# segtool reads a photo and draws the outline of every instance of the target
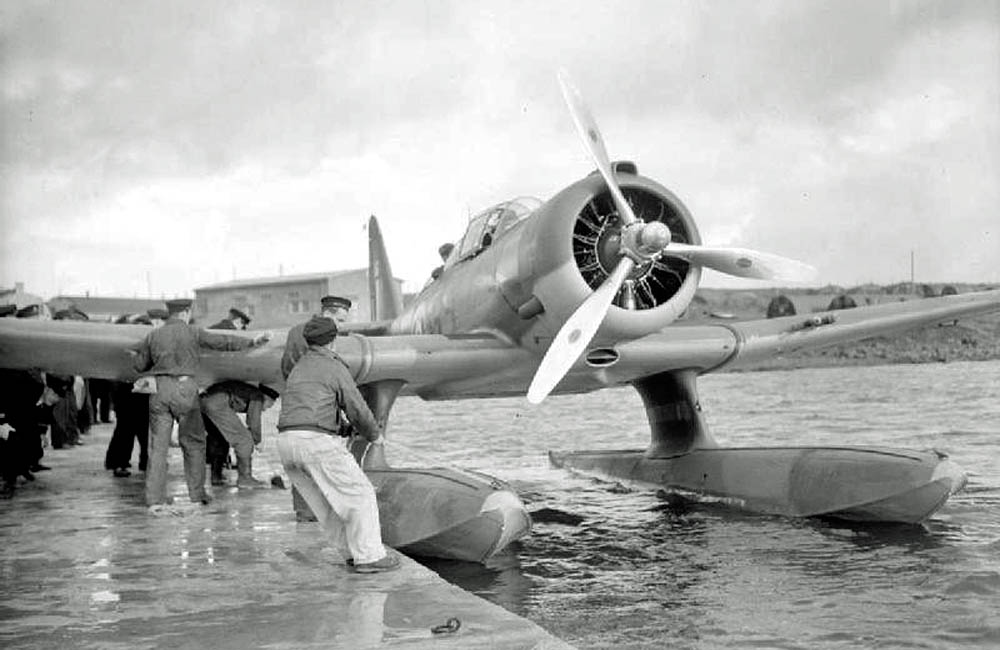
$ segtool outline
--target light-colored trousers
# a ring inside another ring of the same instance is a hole
[[[347,447],[344,438],[306,430],[286,430],[278,434],[277,449],[287,475],[327,531],[335,548],[346,558],[352,558],[357,564],[377,561],[386,556],[381,537],[378,508],[374,488]]]

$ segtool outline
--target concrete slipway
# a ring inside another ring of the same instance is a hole
[[[400,570],[389,574],[359,575],[347,570],[338,554],[327,546],[318,523],[295,523],[288,490],[238,491],[234,488],[213,488],[214,503],[174,516],[151,516],[142,505],[143,474],[115,479],[102,465],[112,424],[93,427],[81,447],[47,451],[43,462],[53,470],[39,472],[34,482],[20,486],[12,500],[0,500],[0,648],[119,648],[133,650],[156,648],[345,648],[519,648],[544,650],[570,647],[533,623],[450,584],[405,556]],[[173,447],[170,457],[170,491],[184,502],[180,450]],[[265,454],[255,472],[262,479],[279,470],[272,454]],[[456,617],[462,624],[456,632],[435,634],[430,629]]]

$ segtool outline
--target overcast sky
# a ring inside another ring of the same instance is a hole
[[[194,288],[231,279],[365,267],[367,215],[379,217],[396,276],[416,291],[437,263],[437,245],[461,236],[469,214],[516,195],[551,196],[592,168],[562,102],[555,71],[565,66],[593,110],[613,158],[635,160],[641,172],[674,190],[691,209],[705,243],[755,248],[805,260],[820,269],[817,284],[887,283],[909,279],[911,249],[915,252],[917,281],[1000,281],[1000,3],[960,1],[620,2],[471,2],[260,2],[7,1],[0,4],[2,106],[0,287],[23,281],[36,294],[191,295]],[[719,286],[721,276],[708,274],[705,283]]]

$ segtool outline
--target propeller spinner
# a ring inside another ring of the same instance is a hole
[[[620,258],[614,269],[601,286],[582,303],[560,329],[538,367],[527,394],[528,401],[537,404],[544,400],[585,350],[596,333],[620,289],[636,265],[664,255],[683,259],[692,264],[713,269],[733,276],[788,281],[805,281],[815,275],[815,269],[803,263],[775,255],[746,249],[703,246],[672,242],[669,228],[661,222],[655,221],[648,223],[638,220],[616,181],[604,142],[595,120],[565,71],[559,71],[559,82],[576,129],[584,142],[586,149],[608,187],[623,227],[619,250]]]

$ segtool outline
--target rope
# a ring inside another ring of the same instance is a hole
[[[386,447],[396,452],[400,452],[410,460],[415,461],[426,468],[436,467],[450,470],[467,477],[471,480],[480,482],[487,478],[492,479],[494,488],[498,489],[502,486],[499,481],[493,477],[462,468],[451,463],[442,461],[422,454],[403,444],[392,440],[388,437],[384,437]]]

